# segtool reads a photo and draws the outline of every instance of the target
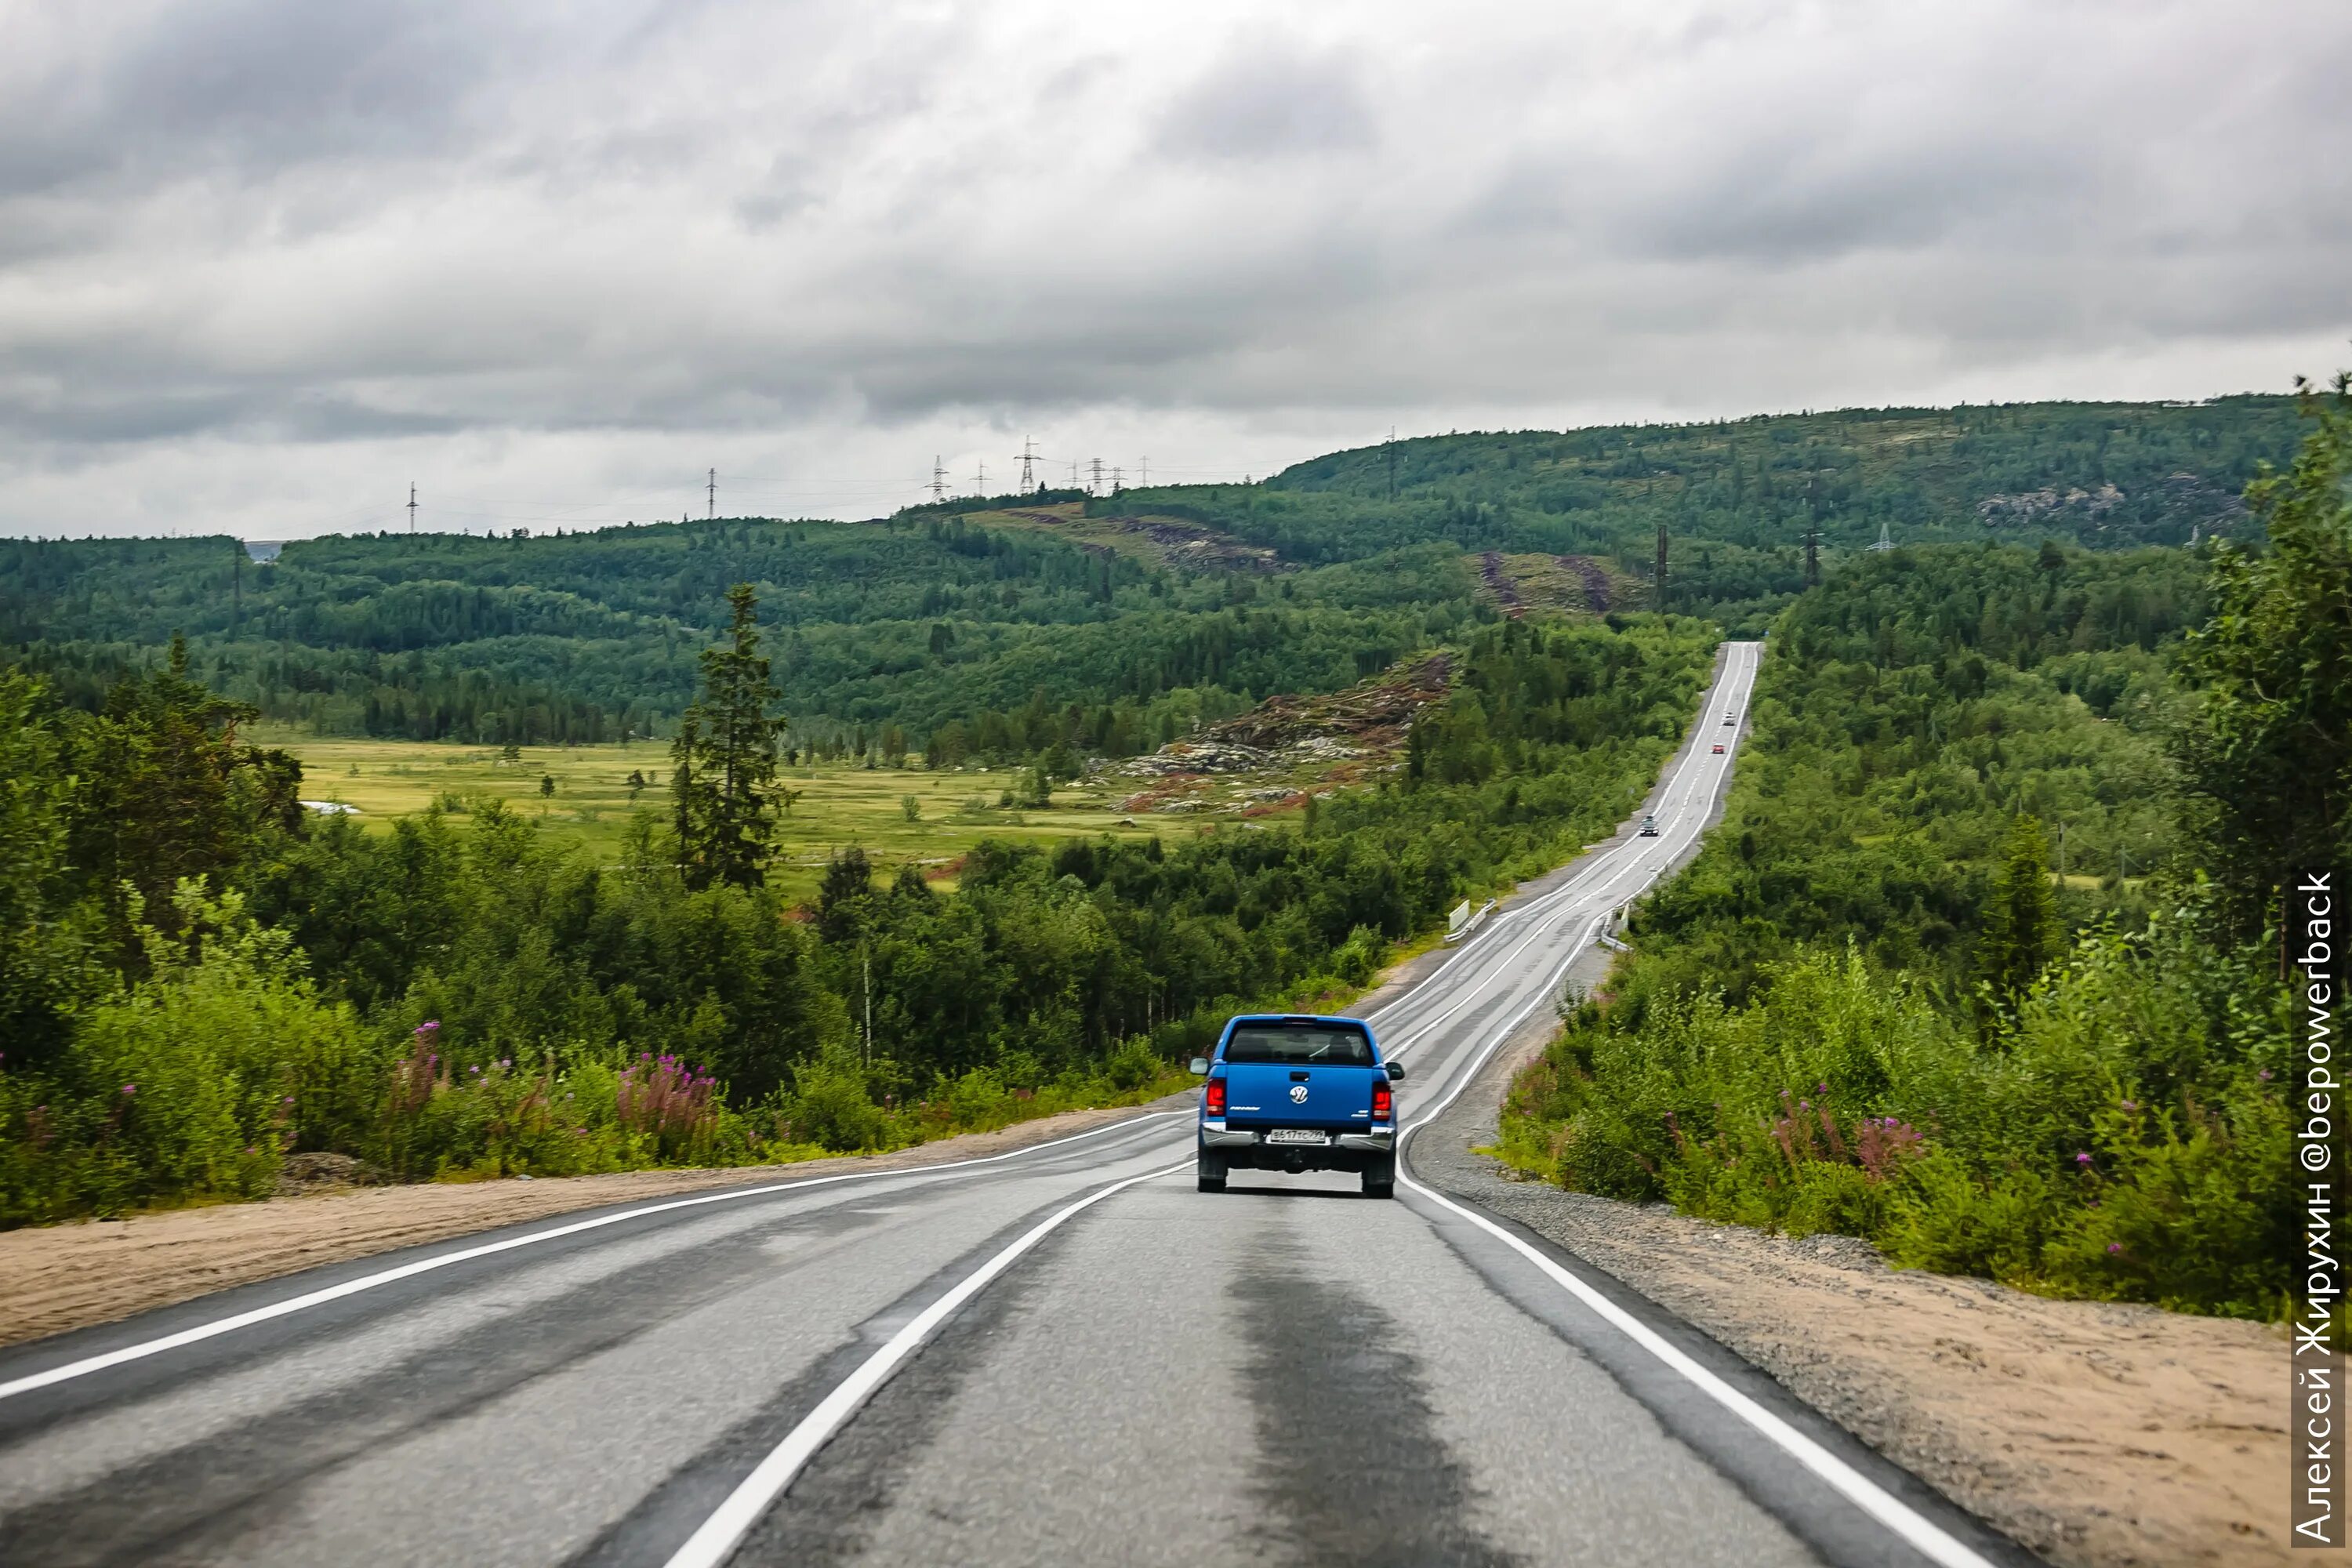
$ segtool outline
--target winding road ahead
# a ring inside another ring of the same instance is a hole
[[[1225,1195],[1194,1193],[1189,1111],[1150,1115],[984,1163],[752,1184],[542,1223],[249,1287],[0,1355],[0,1559],[11,1564],[1424,1563],[1978,1563],[2017,1554],[1701,1336],[1533,1237],[1412,1180],[1409,1152],[1397,1202],[1360,1199],[1353,1177],[1237,1174]],[[1760,650],[1736,642],[1654,802],[1661,837],[1622,834],[1517,900],[1375,1019],[1385,1047],[1410,1065],[1402,1113],[1425,1125],[1517,1027],[1551,1004],[1565,969],[1618,908],[1691,850],[1727,783]]]

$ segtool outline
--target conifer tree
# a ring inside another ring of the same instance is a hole
[[[2250,936],[2276,913],[2275,889],[2294,871],[2352,862],[2352,374],[2336,376],[2330,399],[2306,395],[2305,411],[2316,421],[2289,471],[2261,477],[2247,488],[2248,507],[2265,523],[2268,550],[2252,555],[2225,542],[2215,548],[2210,578],[2215,611],[2206,626],[2190,633],[2181,662],[2185,675],[2202,689],[2200,704],[2174,740],[2188,794],[2187,827],[2205,847],[2205,861],[2240,931]]]
[[[682,718],[672,750],[673,820],[680,867],[688,887],[699,889],[720,883],[751,888],[762,884],[775,822],[774,785],[778,751],[788,721],[767,711],[780,694],[772,679],[770,661],[760,653],[754,590],[748,583],[730,588],[730,624],[728,642],[701,654],[702,694]]]
[[[1996,873],[1979,958],[1979,973],[1997,1001],[2005,1007],[2016,1003],[2060,951],[2061,932],[2050,876],[2048,842],[2038,819],[2021,815],[2012,826],[2001,866]]]

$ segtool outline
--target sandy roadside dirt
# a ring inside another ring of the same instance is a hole
[[[1507,1178],[1499,1163],[1467,1151],[1491,1142],[1507,1069],[1540,1047],[1543,1028],[1516,1043],[1441,1121],[1420,1134],[1411,1160],[1422,1178],[1528,1226],[1716,1338],[1873,1447],[2053,1563],[2092,1568],[2288,1563],[2287,1339],[2283,1330],[2132,1306],[2051,1300],[1980,1280],[1891,1269],[1868,1244],[1848,1237],[1787,1238]]]
[[[116,1320],[205,1294],[319,1266],[588,1208],[731,1185],[756,1185],[858,1171],[907,1169],[1006,1152],[1154,1110],[1192,1105],[1187,1092],[1146,1106],[1073,1111],[876,1156],[831,1158],[786,1165],[647,1171],[586,1177],[374,1187],[0,1233],[0,1346]]]

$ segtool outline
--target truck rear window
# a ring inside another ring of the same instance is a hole
[[[1317,1065],[1370,1067],[1374,1066],[1370,1039],[1361,1028],[1344,1026],[1264,1024],[1238,1026],[1226,1043],[1223,1059],[1228,1063]]]

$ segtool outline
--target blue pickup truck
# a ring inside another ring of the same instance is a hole
[[[1232,1168],[1279,1171],[1334,1170],[1359,1173],[1365,1196],[1392,1197],[1395,1171],[1394,1083],[1406,1076],[1402,1064],[1383,1061],[1370,1026],[1359,1019],[1339,1016],[1244,1015],[1228,1020],[1213,1057],[1193,1058],[1191,1070],[1205,1077],[1198,1123],[1198,1188],[1204,1193],[1223,1192]]]

